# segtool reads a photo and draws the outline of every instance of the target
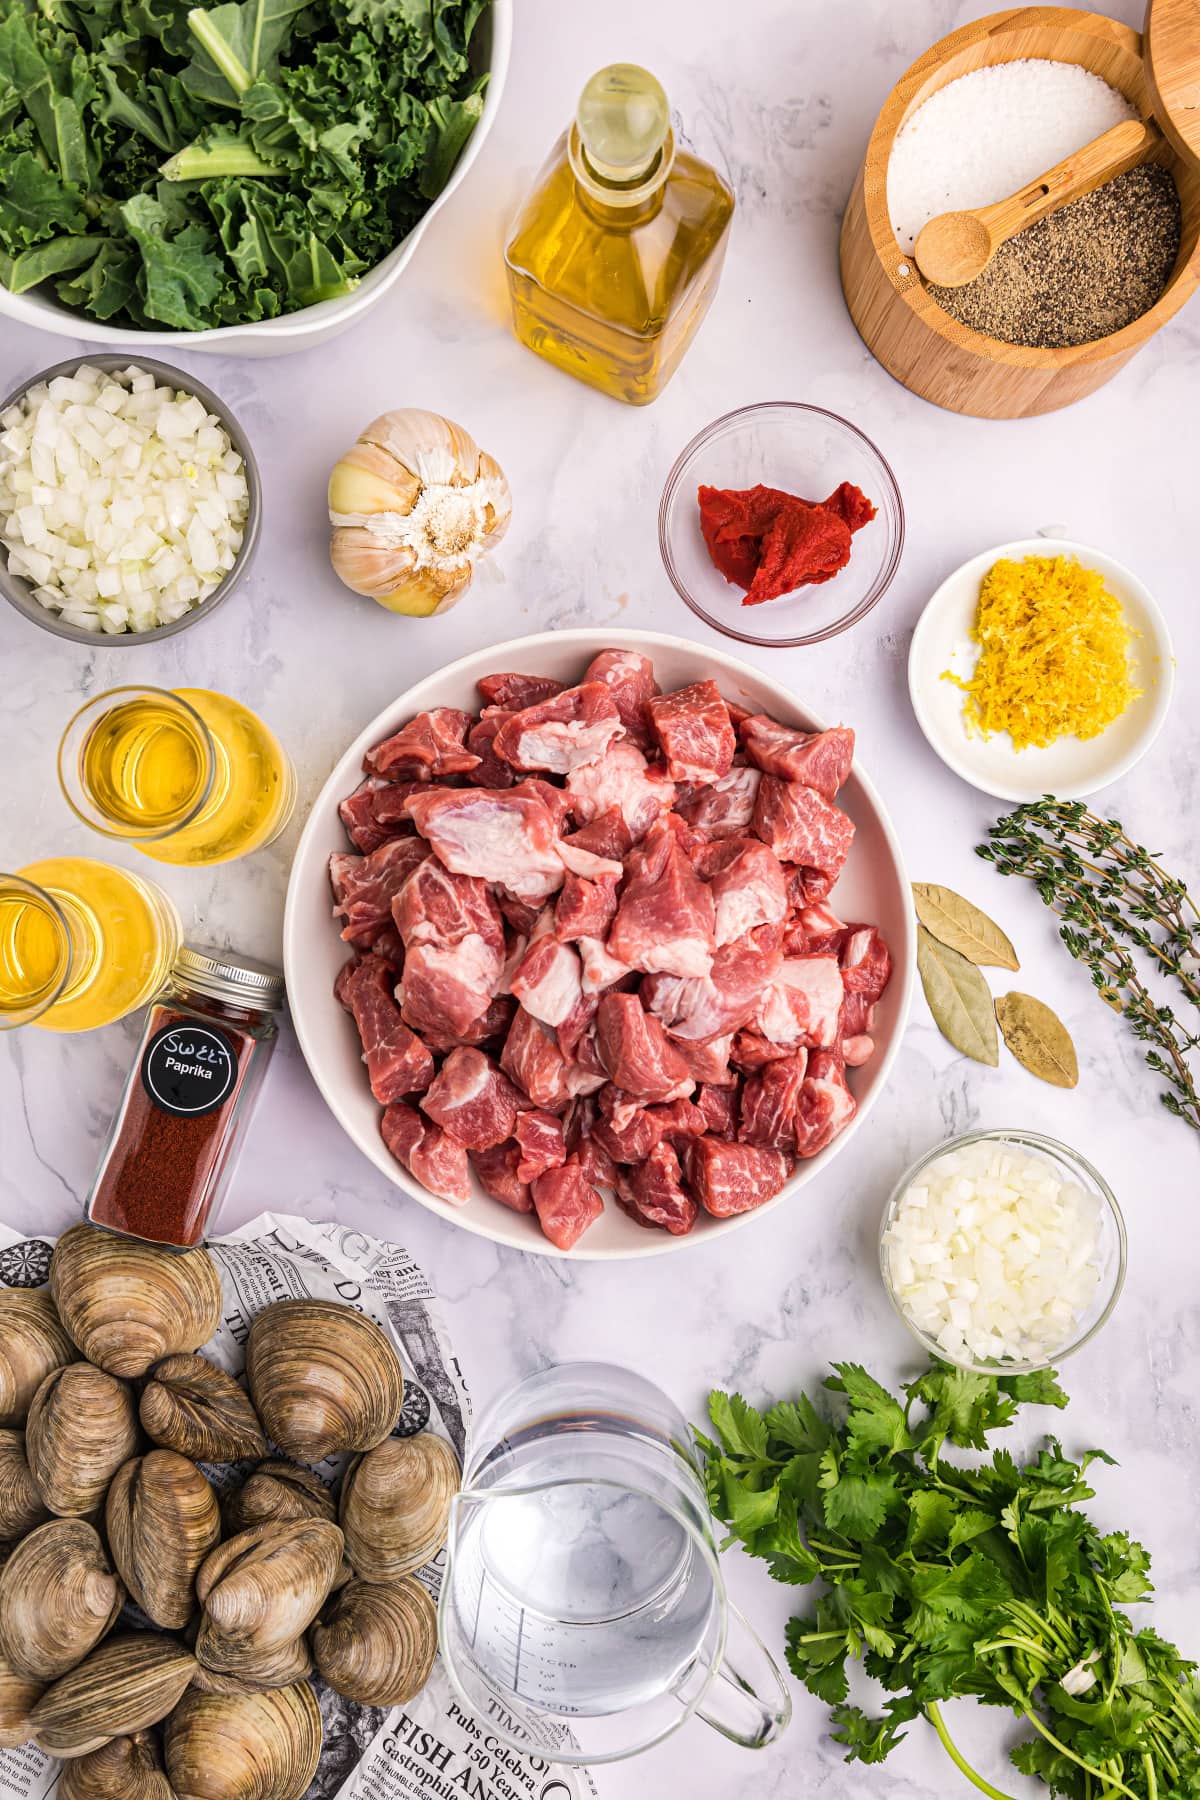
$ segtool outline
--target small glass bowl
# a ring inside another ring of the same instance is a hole
[[[262,505],[261,477],[250,441],[226,403],[194,376],[157,360],[136,353],[79,355],[40,371],[26,379],[0,401],[0,415],[21,401],[31,387],[70,374],[85,364],[108,374],[132,366],[155,377],[158,382],[198,398],[220,421],[243,462],[248,492],[248,507],[242,542],[233,566],[208,597],[175,620],[140,631],[109,632],[75,625],[35,599],[33,583],[9,571],[7,552],[0,544],[0,595],[28,620],[58,637],[94,647],[127,648],[177,635],[210,615],[244,577],[250,567],[260,536]]]
[[[934,1358],[971,1372],[994,1375],[1030,1373],[1052,1367],[1087,1343],[1109,1319],[1124,1285],[1127,1263],[1127,1236],[1124,1220],[1114,1194],[1095,1168],[1082,1155],[1060,1142],[1035,1132],[1013,1129],[972,1131],[938,1143],[906,1170],[889,1197],[881,1223],[879,1250],[882,1279],[890,1301],[906,1327]],[[1100,1277],[1091,1304],[1071,1328],[1071,1334],[1052,1355],[1032,1360],[977,1361],[950,1357],[942,1347],[909,1317],[895,1290],[890,1269],[888,1233],[903,1195],[934,1160],[977,1142],[991,1142],[1031,1151],[1054,1164],[1063,1177],[1085,1188],[1100,1201],[1101,1213],[1098,1250]]]
[[[797,647],[822,642],[855,624],[882,599],[898,567],[904,543],[904,510],[894,475],[881,453],[859,429],[834,413],[804,402],[767,402],[747,406],[715,420],[691,440],[677,460],[666,481],[659,507],[659,545],[668,577],[687,606],[717,631],[745,643],[770,647]],[[743,590],[725,580],[712,563],[701,532],[697,495],[698,486],[743,489],[762,483],[815,502],[827,498],[845,480],[858,486],[875,505],[878,516],[853,536],[850,562],[832,579],[752,607],[742,606]]]

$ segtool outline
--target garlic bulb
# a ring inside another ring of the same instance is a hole
[[[332,526],[331,559],[336,573],[347,586],[397,613],[423,617],[450,609],[470,585],[476,561],[502,537],[511,516],[511,499],[504,473],[461,426],[432,412],[407,409],[390,412],[373,422],[331,472],[328,499]]]

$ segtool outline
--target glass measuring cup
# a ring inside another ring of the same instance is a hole
[[[492,1403],[478,1421],[452,1514],[439,1613],[439,1643],[450,1679],[467,1706],[511,1747],[562,1762],[591,1764],[631,1756],[663,1740],[695,1714],[736,1743],[761,1748],[788,1724],[792,1705],[781,1672],[726,1595],[701,1478],[687,1422],[660,1389],[633,1372],[601,1363],[576,1362],[553,1367],[530,1377]],[[726,1649],[732,1627],[739,1638],[736,1663]]]

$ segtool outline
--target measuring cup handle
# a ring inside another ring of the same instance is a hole
[[[732,1742],[750,1748],[763,1748],[781,1734],[791,1719],[792,1701],[783,1674],[751,1626],[737,1608],[729,1604],[730,1642],[715,1679],[696,1714]]]

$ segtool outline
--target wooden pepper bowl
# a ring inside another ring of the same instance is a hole
[[[922,103],[945,84],[975,69],[1024,58],[1049,59],[1082,65],[1123,93],[1145,118],[1152,110],[1140,33],[1108,17],[1071,8],[1029,7],[991,14],[945,37],[915,62],[891,92],[877,120],[843,220],[840,261],[843,291],[854,323],[874,356],[909,390],[949,410],[984,417],[1027,417],[1067,406],[1105,384],[1191,296],[1200,282],[1200,167],[1167,140],[1159,156],[1174,175],[1182,206],[1182,240],[1176,264],[1166,289],[1154,306],[1127,327],[1091,344],[1061,349],[1028,348],[1005,343],[962,325],[931,299],[912,260],[897,245],[887,207],[887,168],[897,133]]]

